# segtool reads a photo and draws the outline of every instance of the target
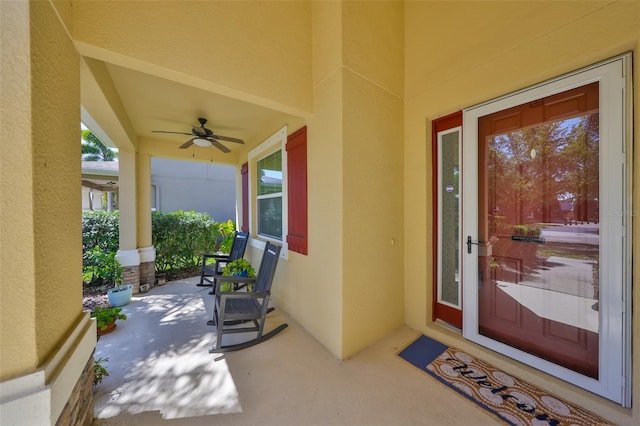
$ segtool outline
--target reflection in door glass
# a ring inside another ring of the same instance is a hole
[[[480,257],[479,323],[480,333],[591,377],[598,377],[599,293],[599,116],[596,112],[562,120],[543,123],[496,134],[485,134],[481,140],[484,167],[479,185],[483,208],[480,217],[481,239],[488,243]]]

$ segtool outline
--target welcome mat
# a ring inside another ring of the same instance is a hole
[[[398,354],[402,358],[464,396],[481,407],[496,415],[510,424],[518,426],[595,425],[608,426],[613,424],[598,416],[572,404],[561,400],[547,392],[505,373],[486,363],[464,352],[447,346],[423,335],[418,338]]]

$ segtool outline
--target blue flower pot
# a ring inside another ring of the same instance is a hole
[[[111,306],[118,307],[123,306],[129,303],[132,297],[133,285],[129,284],[125,285],[117,286],[107,291],[108,297],[109,302]]]

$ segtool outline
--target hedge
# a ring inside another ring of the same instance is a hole
[[[152,212],[152,243],[156,251],[155,270],[160,275],[173,276],[185,271],[192,271],[199,267],[202,252],[229,252],[235,229],[234,221],[216,222],[207,214],[191,211],[179,211],[170,213]],[[113,282],[113,274],[109,268],[105,268],[105,260],[113,257],[119,248],[119,212],[85,211],[82,218],[83,236],[83,280],[89,285],[99,285]]]

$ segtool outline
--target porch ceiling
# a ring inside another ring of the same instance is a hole
[[[111,135],[119,133],[109,129],[120,129],[129,134],[129,138],[135,136],[134,146],[145,140],[145,150],[160,157],[192,159],[194,150],[206,151],[208,159],[211,148],[191,147],[187,149],[178,149],[182,144],[190,139],[189,135],[155,133],[152,130],[158,130],[191,133],[191,126],[199,125],[197,118],[202,117],[208,120],[206,126],[216,134],[244,139],[245,145],[222,141],[232,152],[226,155],[214,148],[213,155],[216,161],[233,163],[239,150],[250,149],[287,123],[293,130],[304,124],[303,118],[285,112],[217,93],[210,88],[199,87],[160,77],[116,64],[103,62],[103,69],[108,72],[107,80],[112,90],[111,99],[107,100],[103,81],[93,86],[82,86],[83,123],[108,146],[122,148]],[[106,114],[96,110],[96,105],[113,104],[114,95],[121,113]],[[100,101],[96,103],[96,97],[102,97]]]

